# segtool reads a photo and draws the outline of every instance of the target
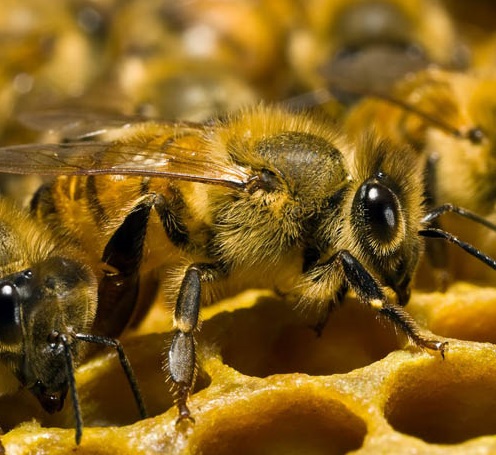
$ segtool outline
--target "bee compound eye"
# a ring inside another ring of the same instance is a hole
[[[485,135],[481,128],[477,127],[472,127],[474,128],[469,129],[467,133],[467,136],[469,140],[472,144],[477,145],[481,144],[485,137]]]
[[[367,182],[362,185],[355,198],[354,205],[355,209],[361,214],[366,229],[371,237],[383,243],[388,243],[394,240],[397,233],[399,220],[399,203],[397,198],[390,188],[378,182]]]
[[[20,311],[17,292],[12,284],[8,283],[0,284],[0,341],[4,343],[11,344],[17,343],[22,339]]]

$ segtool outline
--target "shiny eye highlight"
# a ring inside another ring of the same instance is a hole
[[[4,282],[0,287],[0,339],[2,343],[13,344],[22,341],[20,314],[18,298],[18,295],[14,287],[9,282]]]
[[[353,213],[368,234],[368,237],[381,243],[386,244],[393,242],[397,235],[399,223],[399,201],[391,189],[382,183],[373,180],[363,183],[359,189],[353,201]]]

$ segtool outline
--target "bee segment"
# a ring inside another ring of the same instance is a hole
[[[371,305],[371,302],[382,302],[385,300],[385,296],[379,285],[376,281],[360,263],[357,259],[352,256],[350,252],[344,250],[339,252],[332,258],[329,260],[338,260],[340,261],[347,280],[351,288],[356,292],[360,299]]]
[[[271,171],[266,169],[262,169],[259,174],[252,177],[248,183],[247,187],[248,193],[253,193],[260,189],[266,192],[272,192],[278,187],[279,183],[275,174]]]
[[[174,314],[176,327],[183,332],[192,332],[196,326],[198,321],[201,293],[201,273],[199,269],[193,266],[188,269],[182,282]]]
[[[163,227],[168,237],[175,246],[186,246],[189,240],[188,229],[179,213],[181,209],[184,210],[184,202],[177,197],[175,201],[171,202],[161,195],[156,195],[154,207],[161,221]]]
[[[129,360],[124,351],[124,349],[119,340],[106,337],[97,336],[81,333],[75,335],[76,340],[110,347],[116,350],[122,367],[133,394],[140,413],[140,417],[143,419],[148,416],[142,396],[136,377]]]
[[[337,260],[341,265],[350,288],[354,291],[362,302],[370,306],[388,319],[408,337],[414,344],[422,348],[437,350],[444,352],[443,343],[436,340],[429,340],[422,335],[419,328],[413,318],[400,306],[389,302],[380,285],[377,281],[349,251],[341,250],[328,260],[328,264]]]
[[[448,349],[450,343],[446,342],[442,342],[435,340],[425,340],[423,345],[421,346],[424,348],[428,350],[435,351],[440,353],[443,360],[445,359],[445,354]]]
[[[185,333],[178,331],[174,335],[169,352],[169,372],[173,381],[182,388],[185,386],[189,389],[192,385],[194,377],[195,361],[196,358],[195,351],[194,341],[192,333]]]
[[[174,316],[176,329],[168,354],[168,365],[171,378],[175,384],[178,398],[177,405],[181,419],[189,418],[190,413],[186,403],[190,390],[193,385],[194,379],[196,357],[193,333],[197,327],[201,300],[201,282],[212,280],[224,272],[214,264],[192,264],[187,270],[183,279],[176,304]]]
[[[420,330],[413,318],[400,306],[386,303],[379,312],[380,314],[385,316],[399,328],[403,331],[408,338],[418,347],[430,350],[439,351],[444,359],[444,354],[447,343],[429,339],[420,333]]]

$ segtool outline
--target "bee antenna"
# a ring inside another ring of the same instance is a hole
[[[468,253],[476,258],[496,271],[496,260],[486,255],[472,245],[466,242],[461,241],[455,236],[448,232],[438,228],[429,228],[418,231],[419,235],[424,237],[431,238],[443,239],[458,246]]]
[[[496,261],[492,258],[486,255],[470,244],[460,240],[455,236],[443,230],[436,227],[429,227],[419,231],[419,235],[430,238],[441,238],[459,246],[468,253],[480,260],[490,267],[496,270]],[[462,217],[468,219],[489,229],[496,232],[496,225],[484,218],[471,211],[461,207],[459,207],[450,203],[447,203],[432,209],[423,217],[422,222],[429,224],[445,213],[453,213]]]
[[[75,335],[77,339],[88,343],[92,343],[102,345],[113,348],[117,351],[120,363],[129,384],[139,411],[140,417],[141,419],[145,419],[148,415],[137,380],[128,358],[125,353],[122,344],[116,339],[88,334],[79,333]]]
[[[373,97],[396,106],[423,119],[429,123],[457,138],[463,139],[467,139],[474,143],[480,143],[483,135],[482,131],[478,128],[473,128],[464,132],[457,128],[424,111],[421,110],[402,100],[381,91],[375,90],[369,88],[351,87],[344,82],[331,81],[330,85],[343,92],[362,97]],[[284,104],[291,108],[302,107],[324,104],[337,99],[328,88],[322,88],[291,98]]]
[[[394,105],[406,111],[423,119],[427,122],[457,139],[468,140],[474,145],[481,144],[486,136],[485,132],[477,126],[469,128],[459,129],[428,113],[406,102],[384,93],[377,92],[373,92],[368,95],[379,99]]]
[[[491,230],[496,232],[496,225],[488,220],[473,212],[464,208],[454,205],[450,203],[447,203],[430,210],[422,219],[422,223],[429,223],[433,221],[443,214],[448,213],[453,213],[463,217],[486,227]]]
[[[432,115],[413,106],[406,102],[384,93],[378,92],[370,92],[368,95],[379,99],[399,107],[406,111],[411,113],[425,120],[429,123],[451,135],[456,138],[472,140],[470,134],[465,134],[460,130]]]
[[[73,406],[75,423],[75,432],[76,430],[75,438],[76,444],[79,445],[81,441],[84,423],[83,422],[82,414],[78,395],[76,387],[75,379],[73,358],[70,345],[68,338],[65,334],[60,334],[58,337],[64,348],[68,381]]]

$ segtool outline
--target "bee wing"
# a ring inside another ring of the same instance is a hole
[[[250,176],[245,168],[231,163],[223,163],[212,159],[209,153],[201,150],[191,150],[176,146],[158,147],[107,142],[72,142],[57,144],[35,144],[19,145],[0,148],[0,172],[15,174],[64,175],[133,175],[179,179],[228,186],[242,189],[248,182]]]
[[[48,131],[58,133],[62,138],[70,140],[79,140],[86,139],[101,135],[113,129],[122,128],[138,123],[157,121],[157,119],[153,119],[140,115],[124,115],[110,111],[100,110],[56,109],[48,110],[32,111],[26,112],[19,114],[18,119],[22,124],[33,130],[43,132]],[[182,122],[169,122],[160,120],[161,123],[169,123],[178,126],[183,126],[193,129],[201,129],[204,125],[199,123],[180,121]]]

